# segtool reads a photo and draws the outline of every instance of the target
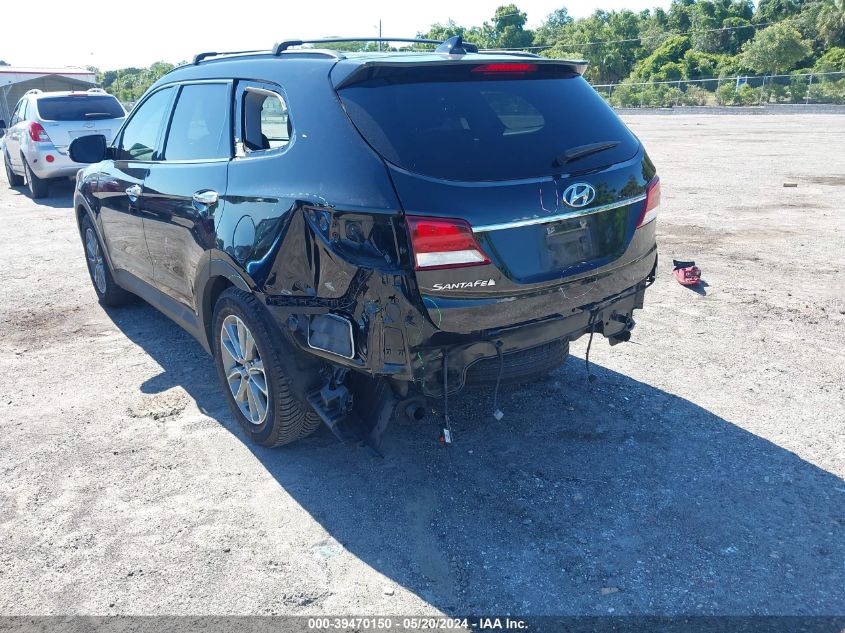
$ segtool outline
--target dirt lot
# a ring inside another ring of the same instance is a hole
[[[503,421],[492,419],[490,392],[471,392],[453,402],[456,443],[449,453],[436,442],[438,415],[416,425],[394,425],[387,436],[385,461],[336,443],[327,431],[286,449],[266,450],[249,446],[229,415],[209,357],[180,329],[143,303],[106,313],[95,301],[72,216],[70,182],[54,187],[53,197],[35,204],[20,190],[0,189],[0,614],[410,614],[425,613],[608,614],[845,614],[845,401],[842,376],[845,356],[845,116],[629,117],[628,122],[645,143],[663,178],[660,278],[649,292],[631,343],[611,348],[601,339],[592,349],[599,381],[588,385],[583,364],[584,338],[573,345],[574,357],[544,382],[505,393]],[[672,257],[695,258],[708,284],[700,293],[680,287],[670,275]]]

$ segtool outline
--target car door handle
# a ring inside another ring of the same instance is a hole
[[[218,193],[213,190],[202,190],[193,194],[192,198],[194,203],[202,207],[208,207],[218,202]]]
[[[137,198],[141,196],[142,190],[140,186],[136,184],[128,187],[125,191],[130,201],[135,202]]]
[[[219,197],[217,192],[213,190],[202,190],[194,193],[192,197],[193,206],[199,215],[204,218],[208,216],[210,207],[218,202]]]

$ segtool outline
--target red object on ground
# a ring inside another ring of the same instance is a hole
[[[701,270],[696,266],[694,261],[685,261],[673,260],[674,266],[673,274],[678,282],[685,286],[690,286],[697,285],[701,280]]]

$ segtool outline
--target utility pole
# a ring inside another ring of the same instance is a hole
[[[382,42],[381,43],[382,33],[382,21],[380,18],[378,23],[379,29],[379,34],[378,51],[381,52],[381,48]]]

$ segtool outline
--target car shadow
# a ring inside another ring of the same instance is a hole
[[[480,613],[548,615],[659,614],[755,614],[837,615],[845,613],[845,536],[845,483],[841,478],[685,399],[596,365],[597,383],[588,384],[581,360],[571,359],[547,379],[499,394],[505,418],[494,420],[490,391],[467,392],[448,403],[456,443],[447,448],[436,440],[442,419],[436,411],[423,423],[395,423],[385,435],[385,460],[372,458],[365,450],[337,444],[327,430],[281,450],[248,446],[273,479],[331,535],[303,553],[330,561],[345,551],[447,614]],[[138,387],[150,395],[182,386],[205,413],[246,443],[246,438],[231,417],[208,356],[190,336],[143,302],[109,313],[115,324],[162,366],[162,373]]]
[[[49,182],[48,193],[47,197],[32,200],[29,190],[26,186],[17,186],[11,188],[29,199],[34,205],[59,209],[73,208],[73,201],[74,183],[71,179],[61,179]]]

